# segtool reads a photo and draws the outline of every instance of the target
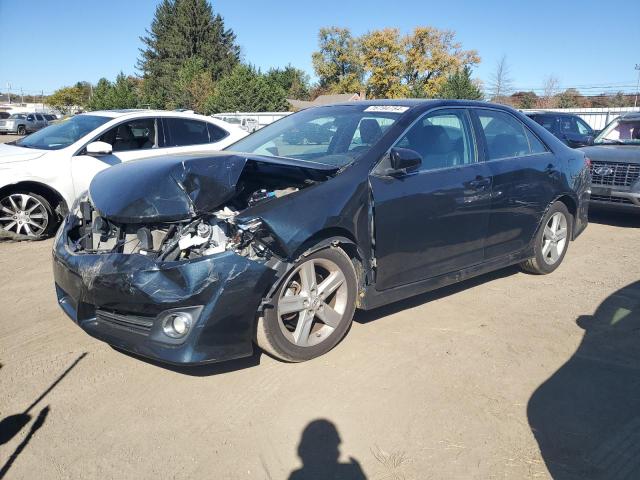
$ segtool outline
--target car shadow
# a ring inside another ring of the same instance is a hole
[[[603,301],[592,315],[579,316],[577,323],[585,332],[582,340],[574,355],[534,392],[529,401],[527,411],[529,423],[549,472],[555,480],[594,479],[628,480],[640,478],[640,280],[618,290]]]
[[[640,208],[638,212],[623,212],[598,208],[590,207],[589,212],[589,222],[617,227],[631,228],[633,227],[640,228]]]
[[[110,347],[125,355],[159,368],[190,376],[200,377],[204,377],[222,374],[254,367],[260,365],[260,359],[263,353],[259,348],[255,347],[252,356],[237,359],[227,360],[217,363],[211,363],[191,366],[187,365],[176,365],[161,362],[129,352],[113,346]]]
[[[361,310],[356,311],[354,321],[361,324],[366,324],[395,313],[456,294],[468,289],[502,278],[505,278],[521,272],[519,266],[511,266],[485,274],[426,293],[418,295],[367,311]]]

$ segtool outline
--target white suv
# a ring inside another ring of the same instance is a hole
[[[52,125],[22,139],[6,144],[0,144],[0,236],[22,239],[46,237],[54,232],[61,218],[80,194],[87,190],[94,175],[105,168],[122,162],[162,155],[221,150],[247,135],[243,129],[216,119],[189,113],[143,110],[124,110],[120,111],[100,111],[77,115],[61,123]]]

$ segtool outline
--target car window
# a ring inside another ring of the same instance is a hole
[[[392,119],[381,117],[363,117],[359,122],[350,143],[348,150],[351,152],[367,149],[375,143],[394,122]]]
[[[422,157],[422,162],[420,170],[431,170],[468,164],[476,162],[470,132],[470,125],[466,111],[461,109],[454,110],[441,110],[427,115],[414,124],[404,136],[397,142],[396,146],[413,150],[419,153]]]
[[[374,141],[377,146],[382,134],[410,107],[398,106],[390,106],[363,105],[352,101],[352,105],[311,108],[287,116],[259,130],[231,145],[226,149],[262,155],[294,158],[300,160],[317,162],[342,167],[365,155],[372,150]]]
[[[35,119],[33,114],[29,114],[31,115],[28,115],[26,119],[29,121],[34,121]]]
[[[211,123],[207,123],[208,132],[209,138],[209,142],[213,143],[214,142],[218,142],[230,134],[223,129]]]
[[[528,130],[523,123],[507,113],[490,110],[478,109],[477,112],[486,140],[488,152],[488,160],[494,160],[528,155],[541,152],[536,151],[542,147],[542,151],[546,151],[543,145]],[[529,143],[534,140],[533,146]]]
[[[590,135],[593,133],[591,128],[586,124],[586,122],[581,119],[576,117],[575,119],[579,133],[582,135]]]
[[[156,119],[149,118],[137,119],[122,123],[112,128],[102,135],[98,140],[111,144],[114,152],[150,149],[157,146],[156,123]]]
[[[210,143],[207,123],[197,120],[178,118],[165,118],[164,122],[169,134],[169,139],[166,145],[168,147],[196,145]]]
[[[37,114],[36,115],[36,119],[39,121],[43,121],[44,119],[41,115]]]
[[[554,130],[555,121],[556,117],[547,115],[535,115],[530,117],[537,123],[542,126],[546,129],[550,131]]]

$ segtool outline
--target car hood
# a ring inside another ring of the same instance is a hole
[[[91,201],[98,214],[117,223],[135,223],[172,222],[186,220],[204,213],[210,213],[235,196],[237,182],[246,164],[250,162],[284,165],[298,168],[309,171],[319,171],[329,174],[337,170],[335,166],[278,157],[266,157],[257,155],[227,152],[191,155],[159,157],[120,164],[102,171],[96,175],[90,185],[89,193]]]
[[[628,163],[640,163],[640,145],[620,145],[611,144],[607,145],[600,145],[585,147],[579,149],[584,152],[586,156],[595,161],[623,162]]]
[[[49,151],[46,150],[32,149],[6,144],[0,144],[0,164],[33,160],[41,157]]]

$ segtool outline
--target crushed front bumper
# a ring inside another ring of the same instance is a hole
[[[100,253],[73,253],[67,243],[68,222],[65,223],[54,244],[53,263],[55,286],[59,304],[71,319],[89,334],[114,346],[142,356],[173,364],[196,364],[220,361],[252,355],[255,318],[264,294],[274,282],[276,272],[265,265],[230,252],[192,260],[173,262],[158,262],[142,254]],[[163,334],[161,320],[163,313],[169,310],[193,309],[200,306],[199,314],[184,340],[178,341]]]

